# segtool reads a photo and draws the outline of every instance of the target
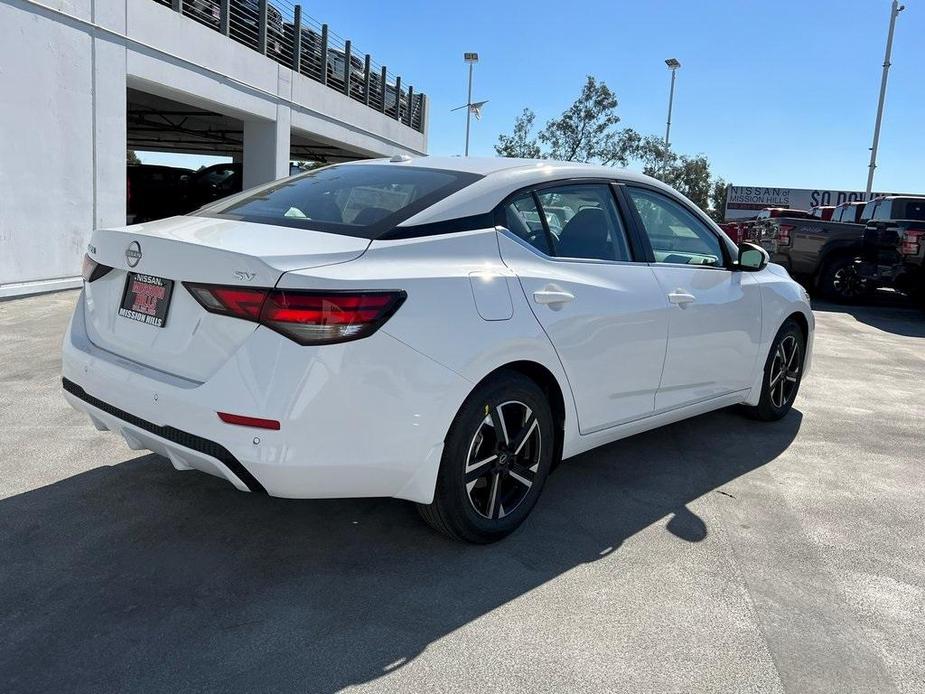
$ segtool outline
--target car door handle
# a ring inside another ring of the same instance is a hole
[[[543,289],[533,293],[534,301],[538,304],[544,305],[568,303],[574,299],[574,295],[566,291],[557,289]]]
[[[680,289],[668,294],[668,298],[670,303],[678,305],[683,308],[688,304],[692,303],[697,300],[695,296]]]

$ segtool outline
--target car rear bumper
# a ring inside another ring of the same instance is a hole
[[[391,496],[426,503],[431,501],[445,435],[454,415],[473,384],[381,331],[363,340],[320,347],[302,347],[269,330],[259,328],[205,384],[191,381],[133,362],[97,347],[88,339],[84,319],[84,299],[82,294],[63,343],[64,396],[73,407],[88,414],[97,428],[117,432],[134,449],[146,449],[167,457],[178,470],[195,469],[225,478],[238,489],[291,498]],[[279,431],[228,424],[218,419],[218,411],[280,421]]]

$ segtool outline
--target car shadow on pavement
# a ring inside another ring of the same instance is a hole
[[[862,303],[854,305],[838,304],[814,300],[811,305],[814,311],[851,315],[857,321],[886,332],[909,337],[925,337],[925,312],[910,299],[898,294],[887,292],[877,292]]]
[[[0,687],[4,690],[176,691],[188,690],[328,692],[376,679],[409,662],[435,640],[576,567],[619,551],[624,540],[655,523],[684,541],[700,542],[712,529],[686,507],[689,502],[719,490],[724,503],[736,503],[722,485],[775,459],[795,439],[803,416],[796,410],[774,425],[751,422],[728,409],[627,439],[566,461],[550,477],[540,502],[524,526],[507,540],[491,546],[469,546],[448,541],[425,527],[411,504],[393,500],[289,501],[238,493],[226,482],[197,473],[179,473],[153,454],[106,466],[0,501],[0,626],[5,644],[0,651]]]

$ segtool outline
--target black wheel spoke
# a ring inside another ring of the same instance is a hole
[[[532,485],[535,477],[535,471],[531,468],[515,460],[510,466],[509,473],[512,479],[521,484],[529,489]]]
[[[465,479],[467,483],[489,474],[493,468],[490,464],[497,460],[497,455],[492,455],[467,465]]]
[[[530,413],[527,418],[526,422],[521,429],[515,436],[511,445],[511,447],[515,455],[519,455],[528,439],[536,429],[538,425],[538,422],[535,416]]]
[[[491,408],[490,413],[492,425],[495,431],[497,439],[499,443],[508,444],[509,440],[506,427],[501,410],[501,406],[500,405],[494,408]]]

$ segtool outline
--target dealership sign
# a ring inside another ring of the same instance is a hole
[[[727,190],[727,200],[725,214],[726,220],[749,218],[755,217],[759,210],[771,207],[807,210],[815,206],[837,205],[845,202],[864,201],[883,195],[894,194],[877,192],[868,194],[862,191],[824,190],[753,186],[734,186],[730,185]]]

